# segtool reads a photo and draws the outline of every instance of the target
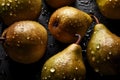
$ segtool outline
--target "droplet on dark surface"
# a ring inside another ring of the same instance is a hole
[[[52,44],[49,44],[49,47],[52,48],[54,47],[54,44],[50,43]]]

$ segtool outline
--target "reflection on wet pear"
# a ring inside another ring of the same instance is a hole
[[[56,9],[61,7],[66,6],[73,4],[76,0],[46,0],[46,3],[51,7]]]
[[[3,46],[8,56],[13,60],[20,63],[27,64],[33,63],[39,60],[44,54],[46,49],[47,43],[47,33],[46,29],[42,25],[37,22],[33,21],[19,21],[21,22],[16,22],[3,31],[1,38],[1,39],[3,42]],[[4,39],[6,40],[3,40]]]
[[[95,71],[96,72],[97,72],[103,75],[113,75],[120,74],[120,61],[119,63],[120,59],[120,37],[119,37],[110,31],[104,24],[100,23],[99,23],[95,25],[94,28],[93,32],[87,46],[87,58],[89,63]]]
[[[8,25],[9,25],[17,21],[24,20],[36,20],[40,13],[42,9],[42,0],[0,0],[0,18],[2,18],[5,24]]]
[[[96,2],[102,14],[106,17],[112,19],[120,19],[120,0],[96,0]]]
[[[90,15],[87,14],[87,13],[73,7],[67,6],[60,8],[55,11],[51,16],[49,22],[48,27],[51,33],[55,38],[61,42],[66,43],[71,43],[76,41],[77,39],[74,35],[75,33],[76,35],[76,33],[81,35],[81,39],[83,38],[88,28],[91,24],[92,23],[92,19]]]
[[[82,54],[82,50],[79,44],[78,44],[80,40],[80,35],[79,38],[77,42],[70,45],[66,48],[58,53],[52,56],[52,57],[47,60],[43,66],[41,74],[41,80],[85,80],[86,69],[83,61]],[[77,36],[79,35],[78,33]]]

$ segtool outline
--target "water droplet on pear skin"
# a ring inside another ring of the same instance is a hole
[[[55,71],[54,67],[53,69],[52,67],[50,70],[51,73],[54,73]]]
[[[95,72],[99,72],[99,69],[97,68],[95,68]]]
[[[100,48],[100,44],[97,44],[96,49],[99,50]]]

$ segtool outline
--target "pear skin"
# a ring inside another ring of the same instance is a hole
[[[72,43],[76,41],[77,39],[78,38],[74,36],[75,33],[80,34],[81,38],[82,39],[85,35],[88,28],[91,24],[92,23],[92,19],[90,15],[87,14],[87,13],[73,7],[67,6],[63,7],[58,9],[51,15],[48,26],[50,33],[59,41],[63,43]]]
[[[3,46],[5,50],[7,55],[13,60],[20,63],[26,64],[30,64],[38,61],[44,54],[46,50],[47,42],[47,30],[43,27],[45,26],[43,26],[37,22],[33,21],[19,21],[21,22],[16,22],[3,31],[2,36],[3,39],[5,39],[3,43]]]
[[[47,80],[45,79],[50,80],[85,80],[86,69],[83,61],[82,54],[82,50],[80,46],[78,44],[74,43],[70,45],[66,48],[53,56],[47,60],[43,66],[41,74],[41,80]]]
[[[39,16],[40,13],[42,9],[42,0],[1,0],[0,3],[0,16],[6,25],[8,25],[8,26],[14,23],[15,22],[23,20],[36,20]]]
[[[109,29],[108,30],[104,24],[98,23],[100,24],[96,24],[93,31],[93,34],[92,34],[87,46],[87,58],[89,63],[95,71],[96,72],[97,72],[103,75],[114,75],[119,74],[120,70],[120,61],[119,63],[120,59],[120,37],[119,37],[111,32]]]
[[[96,4],[97,2],[98,7],[100,10],[100,11],[103,15],[104,16],[111,19],[120,19],[120,0],[96,0]]]

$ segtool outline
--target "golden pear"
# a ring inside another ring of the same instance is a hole
[[[47,32],[45,28],[39,23],[35,21],[18,21],[20,22],[16,22],[3,31],[2,36],[4,39],[5,37],[5,41],[3,42],[3,46],[8,56],[13,60],[20,63],[27,64],[33,63],[39,60],[44,54],[46,50],[47,42]]]
[[[82,39],[85,35],[88,28],[91,24],[92,23],[92,19],[90,15],[83,11],[73,7],[67,6],[60,8],[55,11],[51,16],[49,20],[48,28],[52,35],[59,41],[65,43],[71,43],[76,41],[77,39],[74,35],[74,34],[78,33],[76,34],[80,34],[81,38]]]

